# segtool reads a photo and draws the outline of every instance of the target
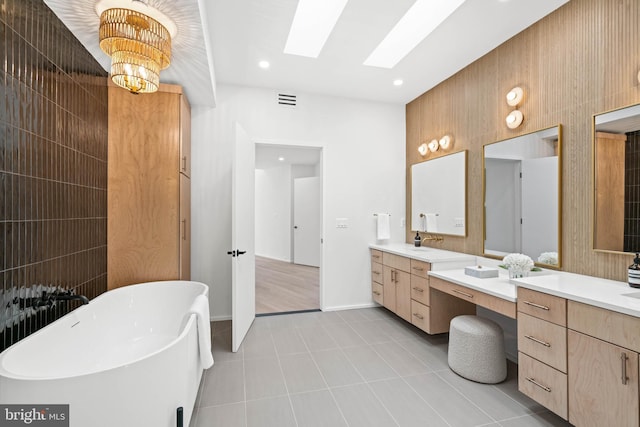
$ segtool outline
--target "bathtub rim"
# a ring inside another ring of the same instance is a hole
[[[107,372],[125,367],[148,359],[162,352],[176,344],[186,336],[190,330],[192,323],[197,328],[196,314],[191,313],[183,328],[177,336],[165,345],[143,356],[118,365],[113,366],[103,369],[98,369],[80,372],[72,375],[38,376],[28,376],[16,374],[6,369],[3,362],[10,351],[28,340],[36,339],[38,335],[45,333],[48,328],[55,323],[64,319],[73,314],[77,314],[78,310],[88,310],[87,305],[82,305],[42,328],[23,339],[15,343],[0,353],[0,379],[5,378],[13,380],[28,381],[40,381],[59,380],[93,375],[97,373]],[[209,287],[205,284],[201,282],[177,280],[168,280],[166,281],[157,281],[134,284],[120,287],[107,291],[91,300],[90,302],[97,301],[106,295],[112,292],[120,292],[130,291],[132,287],[139,287],[152,286],[156,284],[166,284],[173,283],[177,286],[187,283],[201,286],[203,291],[196,296],[203,295],[208,298]],[[185,317],[188,313],[189,312],[185,312]]]

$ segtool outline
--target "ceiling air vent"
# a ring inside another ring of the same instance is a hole
[[[277,101],[279,106],[291,108],[296,108],[297,106],[297,95],[281,93],[277,93]]]

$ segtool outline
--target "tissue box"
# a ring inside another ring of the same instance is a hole
[[[479,278],[489,278],[498,277],[498,269],[489,267],[477,266],[473,266],[469,267],[465,267],[465,274],[471,276]]]

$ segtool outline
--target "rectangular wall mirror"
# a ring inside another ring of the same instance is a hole
[[[595,250],[634,253],[640,251],[640,104],[595,115],[593,129],[594,217],[593,246]]]
[[[412,230],[431,233],[460,236],[466,236],[466,170],[467,154],[466,150],[412,165],[411,170],[412,199],[411,214],[411,222]]]
[[[560,253],[561,203],[561,125],[509,139],[485,145],[483,150],[484,214],[484,254],[490,257],[501,258],[510,253],[521,253],[529,256],[537,264],[559,268],[561,259]]]

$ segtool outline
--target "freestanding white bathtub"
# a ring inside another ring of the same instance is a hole
[[[167,282],[154,282],[122,287],[105,293],[10,347],[0,354],[0,404],[69,404],[70,427],[175,427],[178,421],[177,408],[183,407],[183,427],[189,425],[203,370],[199,356],[196,315],[188,312],[197,295],[208,295],[208,286],[197,282],[171,281]]]

